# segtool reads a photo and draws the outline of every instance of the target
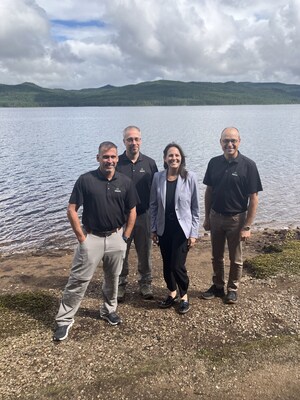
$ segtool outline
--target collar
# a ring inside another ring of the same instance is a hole
[[[241,158],[241,154],[238,150],[238,154],[237,157],[233,158],[235,159],[230,160],[230,161],[226,159],[224,153],[223,156],[223,162],[225,162],[229,164],[236,163],[238,163]]]
[[[100,169],[100,167],[98,167],[97,172],[99,178],[104,181],[109,181],[109,182],[114,180],[118,178],[117,177],[118,172],[115,169],[115,174],[113,176],[111,180],[108,180],[105,176]]]
[[[143,154],[140,152],[139,151],[139,156],[136,161],[135,163],[134,163],[128,158],[126,154],[126,149],[122,155],[122,159],[123,157],[125,161],[129,163],[135,164],[138,162],[143,160]]]

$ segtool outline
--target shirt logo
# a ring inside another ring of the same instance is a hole
[[[121,193],[121,190],[118,188],[117,187],[114,191],[114,192],[119,193]]]
[[[238,176],[237,172],[233,172],[232,175],[232,176],[236,176],[237,177]]]
[[[139,172],[141,173],[145,173],[146,172],[142,166]]]

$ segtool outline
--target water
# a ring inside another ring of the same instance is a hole
[[[242,141],[240,147],[240,151],[255,161],[260,172],[264,190],[259,196],[260,202],[255,224],[258,229],[269,227],[278,228],[299,226],[300,204],[300,159],[299,155],[300,143],[300,105],[240,106],[178,107],[62,108],[0,109],[0,135],[1,141],[0,164],[0,249],[3,254],[43,248],[71,247],[76,241],[66,217],[66,209],[70,194],[77,177],[86,171],[97,168],[96,155],[99,142],[109,139],[119,145],[119,153],[123,152],[122,131],[125,126],[133,124],[141,127],[143,135],[142,151],[156,160],[159,168],[162,169],[162,150],[168,142],[175,141],[181,144],[187,156],[187,166],[198,174],[200,201],[203,217],[203,198],[205,187],[202,182],[209,158],[222,153],[219,143],[220,131],[227,126],[235,126],[240,129]]]

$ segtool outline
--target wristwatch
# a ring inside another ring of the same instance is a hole
[[[126,244],[129,238],[123,234],[122,237],[122,238],[125,242]]]
[[[251,229],[251,227],[249,226],[244,226],[242,230],[246,231],[250,231]]]

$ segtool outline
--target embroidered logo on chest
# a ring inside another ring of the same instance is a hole
[[[145,173],[146,172],[142,166],[139,172],[141,173]]]
[[[118,188],[117,187],[114,191],[114,192],[119,193],[121,193],[121,190]]]
[[[237,178],[238,175],[236,171],[232,173],[232,176],[236,176]]]

